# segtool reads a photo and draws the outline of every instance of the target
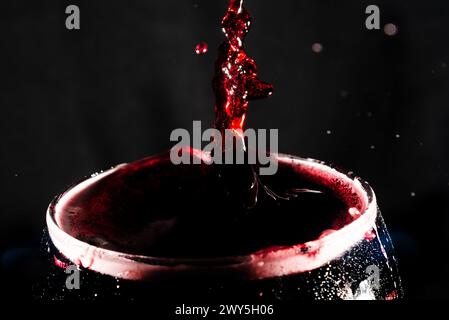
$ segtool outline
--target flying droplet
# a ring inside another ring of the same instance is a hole
[[[397,26],[395,24],[391,23],[387,23],[384,27],[384,33],[389,36],[393,36],[397,34],[398,30]]]
[[[327,130],[326,133],[327,134],[329,135],[333,133],[332,132],[331,130]]]
[[[414,192],[412,192],[410,193],[411,197],[415,197],[416,195],[416,193]]]
[[[312,46],[312,51],[315,53],[321,53],[323,50],[323,45],[320,43],[314,43]]]
[[[201,42],[197,44],[195,48],[195,51],[197,55],[201,55],[207,53],[208,49],[208,44],[204,42]]]
[[[400,138],[400,134],[396,134],[395,136],[396,138]]]

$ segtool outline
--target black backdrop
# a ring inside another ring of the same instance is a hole
[[[33,266],[21,267],[23,256],[37,248],[44,223],[45,210],[52,197],[79,178],[118,163],[133,160],[169,149],[171,130],[178,127],[191,128],[193,119],[212,124],[213,98],[210,84],[216,48],[224,40],[218,25],[226,9],[226,0],[97,1],[31,1],[16,0],[0,2],[0,109],[0,243],[2,279],[27,282]],[[248,126],[259,128],[280,128],[280,151],[324,160],[355,171],[372,185],[395,244],[407,298],[448,298],[448,262],[445,258],[449,228],[449,128],[449,2],[442,0],[416,1],[337,1],[327,0],[273,1],[247,0],[247,7],[255,19],[246,43],[248,54],[257,60],[260,77],[275,84],[276,92],[272,98],[251,104]],[[397,36],[386,36],[383,31],[368,31],[365,27],[365,7],[374,3],[381,8],[381,25],[391,22],[398,26]],[[81,31],[65,29],[65,6],[76,3],[81,8]],[[195,44],[201,41],[209,43],[209,52],[201,57],[194,54]],[[311,48],[315,41],[323,45],[322,53],[314,53]]]

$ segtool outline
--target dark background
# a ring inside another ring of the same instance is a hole
[[[75,181],[98,170],[160,152],[172,147],[169,138],[171,130],[180,127],[191,129],[193,119],[212,124],[214,102],[210,85],[217,46],[224,40],[219,25],[227,4],[226,0],[102,1],[29,1],[1,1],[0,8],[0,169],[0,232],[1,278],[25,282],[32,278],[32,265],[25,266],[26,256],[38,248],[47,205],[56,194]],[[247,127],[264,128],[279,128],[280,152],[320,159],[354,171],[369,182],[376,192],[379,204],[395,244],[406,295],[408,299],[448,298],[448,263],[446,258],[449,227],[449,65],[449,2],[444,0],[414,1],[339,1],[325,0],[275,1],[247,0],[246,5],[254,17],[253,28],[246,41],[247,53],[257,61],[261,79],[274,83],[276,91],[271,99],[251,103]],[[391,22],[398,26],[398,34],[389,37],[381,30],[368,31],[365,27],[365,8],[370,4],[379,5],[381,12],[381,25]],[[81,30],[66,30],[65,6],[75,4],[81,8]],[[200,40],[209,43],[209,53],[199,56],[194,53],[194,47]],[[314,53],[311,48],[316,41],[324,46],[321,53]]]

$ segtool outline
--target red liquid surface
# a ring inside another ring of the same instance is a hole
[[[265,193],[261,193],[256,205],[250,208],[243,207],[238,199],[234,199],[228,184],[222,182],[216,165],[174,165],[170,162],[169,155],[165,154],[122,166],[75,195],[58,210],[56,220],[61,229],[81,240],[96,246],[123,252],[159,257],[213,257],[243,255],[275,247],[289,246],[316,239],[326,230],[340,228],[354,218],[347,211],[352,207],[360,207],[359,199],[325,188],[322,184],[302,173],[293,165],[280,162],[278,174],[262,178],[274,191],[286,194],[294,194],[287,200],[279,199],[275,201]]]

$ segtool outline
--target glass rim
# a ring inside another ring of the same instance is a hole
[[[367,232],[371,231],[375,226],[377,215],[377,203],[375,194],[367,182],[349,172],[342,170],[318,160],[276,153],[277,161],[294,164],[295,170],[304,170],[310,177],[323,179],[329,183],[328,187],[334,187],[337,180],[340,187],[356,195],[363,205],[363,209],[356,218],[339,229],[324,233],[316,239],[295,245],[279,247],[274,249],[261,250],[245,255],[205,258],[176,258],[156,257],[126,253],[102,248],[80,240],[70,235],[60,228],[55,219],[55,214],[60,206],[72,196],[96,181],[112,173],[126,164],[118,165],[104,172],[90,176],[73,185],[56,197],[49,205],[46,215],[46,222],[50,238],[54,246],[66,258],[75,264],[102,274],[128,280],[150,280],[172,275],[191,274],[198,273],[204,276],[210,275],[222,277],[233,277],[249,279],[262,279],[306,272],[316,269],[341,256],[362,240]]]

